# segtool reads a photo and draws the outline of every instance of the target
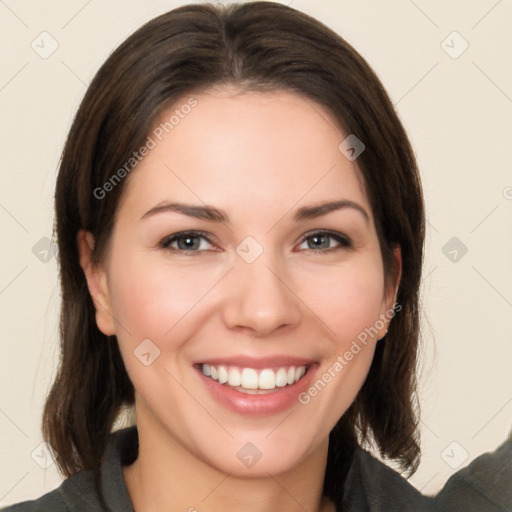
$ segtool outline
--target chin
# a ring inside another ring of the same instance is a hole
[[[325,461],[327,455],[328,437],[324,443],[318,442],[319,436],[310,434],[296,430],[290,433],[288,429],[283,429],[279,436],[274,432],[269,435],[269,431],[238,433],[235,438],[221,444],[215,443],[202,443],[195,448],[202,451],[196,454],[207,464],[218,470],[240,478],[258,478],[285,473],[294,469],[302,464],[315,453],[321,458],[325,449]],[[309,438],[310,442],[305,441]]]

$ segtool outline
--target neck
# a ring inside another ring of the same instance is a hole
[[[240,510],[251,512],[266,512],[270,510],[278,510],[284,512],[301,512],[305,510],[319,512],[335,512],[335,506],[323,499],[322,493],[327,457],[328,442],[323,445],[299,465],[283,473],[255,478],[238,477],[231,473],[227,474],[213,467],[190,452],[167,432],[139,421],[138,425],[139,447],[138,459],[131,465],[123,467],[125,482],[135,511],[153,512],[165,510],[181,510],[189,512],[206,512]]]

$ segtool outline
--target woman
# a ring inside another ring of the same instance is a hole
[[[92,82],[76,116],[63,153],[56,189],[56,225],[62,288],[61,365],[45,407],[43,423],[44,438],[56,450],[58,467],[68,479],[52,493],[6,510],[316,510],[427,510],[433,503],[362,448],[371,445],[412,474],[420,458],[415,368],[419,330],[418,292],[421,273],[425,221],[420,180],[410,143],[379,80],[361,57],[343,39],[312,18],[281,4],[257,2],[223,7],[192,5],[178,8],[145,24],[111,55]],[[112,434],[114,421],[129,406],[134,406],[137,425]]]

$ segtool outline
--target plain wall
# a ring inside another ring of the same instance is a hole
[[[453,473],[484,452],[493,450],[505,440],[512,424],[512,328],[512,170],[510,152],[512,137],[512,3],[490,1],[391,1],[292,0],[291,6],[314,16],[330,26],[357,49],[378,74],[394,102],[416,152],[424,184],[428,224],[423,284],[423,335],[419,395],[422,411],[422,463],[410,483],[427,494],[436,493]],[[0,30],[2,46],[0,57],[1,160],[0,185],[0,222],[3,249],[0,253],[0,455],[0,505],[38,497],[62,482],[53,464],[44,470],[37,463],[42,408],[58,359],[59,284],[55,257],[48,251],[53,227],[53,192],[60,153],[73,116],[91,78],[112,50],[144,22],[186,1],[59,1],[12,0],[0,3]],[[39,55],[52,49],[52,38],[59,46],[47,59]]]

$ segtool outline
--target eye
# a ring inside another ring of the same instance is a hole
[[[209,248],[204,246],[212,243],[209,240],[206,233],[200,232],[180,232],[182,233],[177,233],[163,239],[159,244],[162,248],[178,252],[203,252]]]
[[[308,247],[306,248],[313,250],[313,252],[328,252],[339,249],[352,247],[352,244],[349,238],[339,233],[326,231],[317,231],[306,236],[301,244],[307,243]],[[333,239],[339,245],[333,247],[331,243]]]

